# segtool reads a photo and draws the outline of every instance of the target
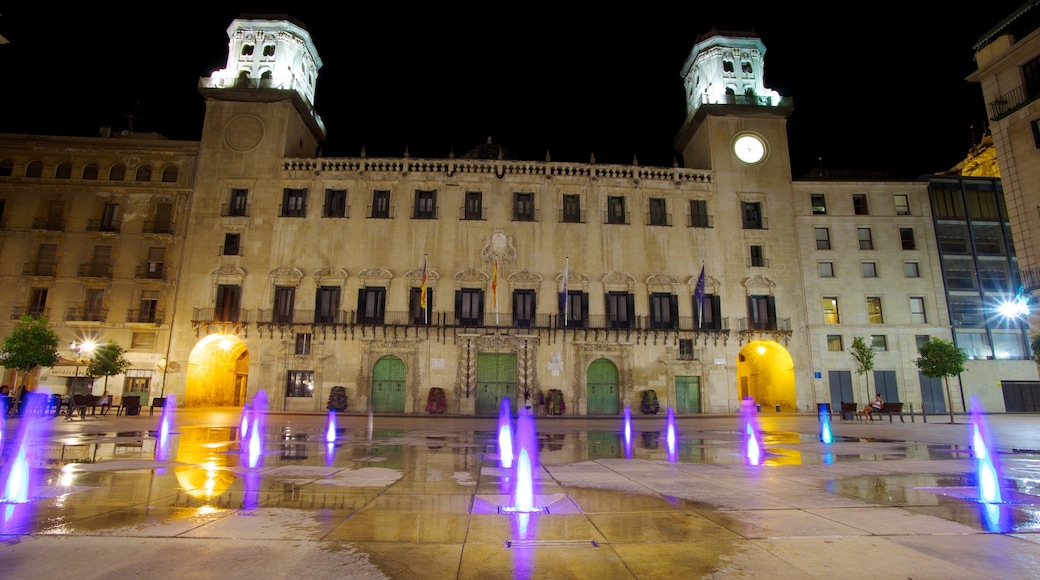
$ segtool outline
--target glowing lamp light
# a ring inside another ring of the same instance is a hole
[[[763,346],[759,346],[757,349],[758,354],[760,354],[761,355],[766,353],[766,348]]]
[[[226,352],[230,351],[232,348],[232,341],[226,337],[220,339],[218,345],[220,349]]]
[[[1014,319],[1027,317],[1029,314],[1029,308],[1025,299],[1021,297],[1001,301],[996,308],[997,312],[1003,317],[1007,319]]]

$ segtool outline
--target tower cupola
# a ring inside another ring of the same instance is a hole
[[[779,93],[764,86],[764,62],[765,45],[754,33],[738,32],[722,32],[713,30],[698,39],[680,73],[683,78],[686,95],[687,118],[691,118],[702,105],[724,105],[779,106],[781,99]]]

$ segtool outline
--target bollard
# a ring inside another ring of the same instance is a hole
[[[913,407],[913,403],[911,401],[909,404],[910,409],[911,423],[915,422],[915,419]]]
[[[756,411],[760,413],[762,409],[761,408],[761,404],[756,404]]]

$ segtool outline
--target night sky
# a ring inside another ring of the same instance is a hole
[[[373,9],[345,3],[332,10],[311,2],[288,13],[308,26],[322,59],[315,104],[329,131],[324,156],[386,156],[443,157],[461,154],[490,137],[522,159],[568,161],[610,163],[670,166],[678,159],[672,141],[685,116],[680,70],[699,34],[712,30],[755,30],[766,44],[765,85],[795,99],[795,110],[788,123],[795,177],[819,167],[838,169],[886,172],[896,179],[943,171],[961,160],[986,127],[980,87],[963,79],[975,69],[972,48],[978,39],[1023,1],[989,1],[955,14],[947,3],[942,14],[910,14],[916,3],[882,1],[812,11],[794,3],[729,3],[723,8],[676,7],[654,2],[631,3],[621,10],[561,8],[560,4],[437,4],[421,11],[386,2]],[[0,13],[0,34],[11,42],[0,47],[4,76],[0,132],[92,136],[104,125],[125,130],[132,115],[137,131],[155,131],[171,139],[199,139],[205,106],[197,91],[198,78],[226,65],[228,24],[241,13],[286,13],[285,7],[208,3],[203,11],[173,3],[146,17],[144,10],[99,14],[95,3],[61,7],[45,2],[23,2]]]

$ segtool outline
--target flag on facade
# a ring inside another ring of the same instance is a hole
[[[424,263],[422,271],[420,293],[420,307],[424,312],[427,308],[427,258],[424,254]]]
[[[491,284],[492,294],[496,316],[498,313],[497,284],[498,270],[498,261],[496,257],[493,268],[493,272]]]
[[[703,312],[705,296],[705,270],[703,264],[695,289],[694,294],[698,307],[698,321],[703,320]]]
[[[568,279],[569,261],[569,257],[565,259],[565,267],[563,275],[561,279],[559,290],[560,296],[560,309],[564,315],[564,326],[567,326],[567,310],[568,306],[567,293]]]

